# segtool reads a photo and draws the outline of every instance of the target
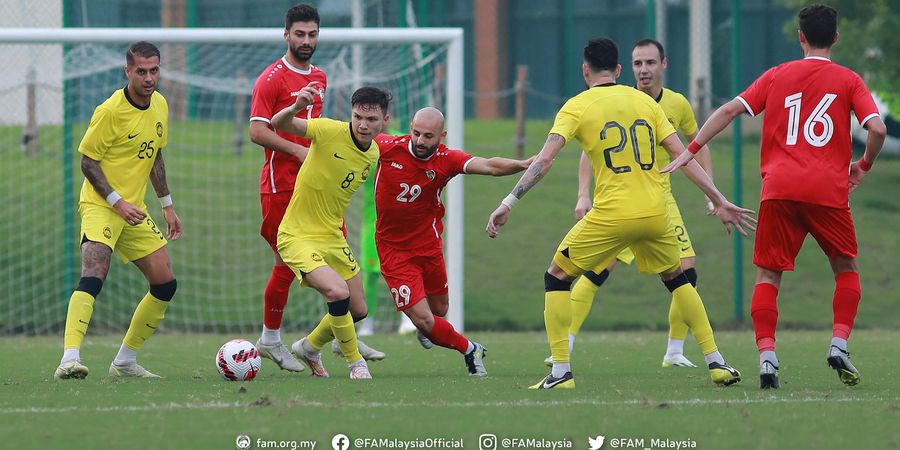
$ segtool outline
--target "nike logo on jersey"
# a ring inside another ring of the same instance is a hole
[[[336,151],[333,155],[334,157],[342,160],[346,160],[346,158],[341,157]]]
[[[128,139],[132,139],[138,135],[140,133],[135,133],[137,134],[130,134],[128,135]]]
[[[402,170],[404,166],[396,162],[391,162],[391,167],[393,167],[397,169]]]

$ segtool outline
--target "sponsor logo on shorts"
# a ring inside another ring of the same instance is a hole
[[[317,253],[315,253],[315,252],[311,254],[311,259],[316,262],[320,262],[323,261],[323,257]]]
[[[111,229],[107,226],[106,228],[105,226],[102,232],[104,237],[108,239],[111,239],[112,235]]]

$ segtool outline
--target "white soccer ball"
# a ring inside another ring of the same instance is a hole
[[[216,366],[219,372],[226,380],[237,381],[248,381],[253,379],[259,372],[261,365],[261,359],[257,348],[249,341],[242,339],[235,339],[224,344],[219,350],[216,356]]]

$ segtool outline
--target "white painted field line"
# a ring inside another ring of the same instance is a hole
[[[666,405],[692,406],[765,404],[853,403],[877,403],[900,402],[900,398],[862,398],[856,397],[834,398],[779,398],[774,396],[767,398],[749,398],[727,399],[631,400],[611,401],[584,399],[538,401],[536,400],[470,402],[444,402],[441,407],[492,407],[497,408],[586,405],[591,406],[624,406],[645,405],[651,407],[658,407]],[[0,414],[9,414],[87,412],[134,412],[151,411],[225,409],[256,407],[250,402],[218,402],[171,403],[136,405],[108,406],[31,407],[23,408],[0,408]],[[364,408],[432,407],[432,402],[365,402],[361,403],[346,403],[343,405]],[[275,407],[309,406],[316,407],[333,407],[334,403],[328,403],[292,399],[286,402],[271,404]]]

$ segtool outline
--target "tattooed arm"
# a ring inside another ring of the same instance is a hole
[[[150,179],[156,193],[160,199],[167,198],[162,209],[167,226],[167,239],[175,241],[182,236],[182,223],[174,210],[174,206],[171,202],[170,192],[167,182],[165,164],[162,149],[160,149],[150,173]]]
[[[520,199],[548,173],[554,159],[565,145],[565,139],[560,135],[551,132],[542,149],[520,179],[510,194],[502,201],[500,206],[491,214],[486,230],[490,237],[495,238],[500,228],[506,223],[511,206]]]
[[[110,194],[114,192],[100,166],[100,162],[82,154],[81,165],[81,169],[85,177],[97,193],[104,198],[108,198]],[[140,208],[120,197],[112,206],[121,217],[130,225],[136,225],[142,221],[147,216]]]

